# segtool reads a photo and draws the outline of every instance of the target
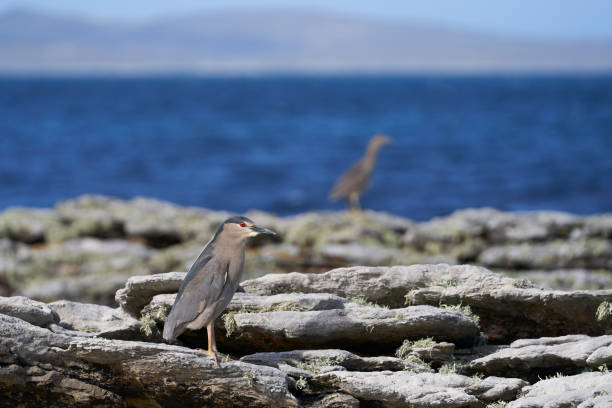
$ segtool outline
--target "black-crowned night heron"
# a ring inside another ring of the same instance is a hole
[[[342,198],[346,200],[350,208],[359,208],[359,196],[366,190],[369,185],[371,175],[374,169],[378,152],[380,148],[391,141],[386,135],[380,134],[376,134],[371,139],[368,145],[364,156],[339,178],[329,194],[331,200]]]
[[[227,219],[218,229],[211,240],[193,264],[181,285],[164,327],[163,338],[169,342],[173,341],[187,329],[196,330],[206,326],[208,338],[208,350],[202,350],[212,356],[218,367],[217,351],[214,332],[214,321],[223,311],[231,300],[239,284],[243,270],[245,255],[245,247],[247,238],[262,234],[276,234],[271,230],[257,226],[250,219],[240,216]]]

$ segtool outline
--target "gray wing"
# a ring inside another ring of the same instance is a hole
[[[210,254],[209,245],[200,255],[189,271],[180,288],[171,311],[165,324],[163,336],[166,340],[170,341],[174,339],[184,331],[186,325],[198,317],[198,315],[208,307],[216,302],[223,291],[223,289],[228,280],[229,263],[221,263],[214,257]]]
[[[330,200],[349,196],[352,192],[362,192],[368,181],[368,173],[361,160],[360,160],[340,177],[332,189],[329,195]]]

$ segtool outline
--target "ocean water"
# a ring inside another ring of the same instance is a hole
[[[328,202],[327,194],[338,175],[359,158],[372,133],[383,132],[394,138],[392,144],[382,149],[371,187],[362,198],[363,206],[421,220],[468,207],[490,206],[504,210],[552,209],[584,214],[612,211],[612,77],[397,77],[305,78],[269,77],[261,78],[124,78],[0,79],[0,210],[10,206],[51,206],[58,201],[91,192],[121,197],[148,196],[183,204],[242,212],[252,207],[285,215],[313,209],[341,209],[344,204]]]

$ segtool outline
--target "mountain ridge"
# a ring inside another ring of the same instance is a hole
[[[443,73],[500,72],[606,72],[612,71],[612,40],[590,40],[531,39],[433,24],[378,20],[361,16],[336,14],[313,9],[268,9],[224,9],[191,15],[176,15],[140,21],[99,20],[77,15],[59,15],[22,9],[10,10],[0,14],[0,73],[67,73],[184,73],[188,74],[237,73],[412,73],[437,72]]]

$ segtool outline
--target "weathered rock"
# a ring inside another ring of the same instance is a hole
[[[225,310],[229,312],[235,311],[252,312],[289,311],[311,311],[335,309],[343,309],[348,301],[338,296],[327,294],[307,294],[297,293],[266,296],[255,295],[237,291]],[[150,303],[143,309],[142,314],[154,314],[157,310],[173,306],[176,294],[163,294],[154,296]]]
[[[310,377],[315,373],[320,373],[323,367],[335,365],[340,366],[349,371],[398,371],[407,370],[415,372],[434,372],[429,367],[409,362],[398,358],[382,356],[374,357],[361,357],[344,350],[334,349],[329,349],[325,350],[295,350],[283,352],[273,352],[257,353],[245,356],[239,360],[254,364],[270,366],[279,368],[283,364],[309,371],[310,373],[302,375]]]
[[[429,221],[417,225],[413,235],[408,237],[409,241],[419,243],[430,241],[438,242],[446,244],[462,242],[471,239],[482,238],[492,243],[538,241],[540,240],[562,238],[569,236],[574,229],[581,227],[584,223],[583,219],[567,213],[548,211],[524,212],[503,212],[489,208],[459,210],[446,217],[436,217]]]
[[[516,378],[509,378],[489,376],[479,381],[475,381],[468,389],[470,393],[477,396],[481,400],[486,402],[503,401],[509,401],[513,399],[517,396],[518,392],[528,385],[526,381]]]
[[[97,405],[106,406],[122,406],[126,405],[175,407],[192,406],[244,407],[297,406],[298,402],[288,391],[288,380],[285,374],[274,368],[233,361],[225,362],[218,369],[210,357],[200,352],[181,347],[158,344],[61,335],[30,324],[17,318],[0,315],[0,391],[5,405],[81,407]]]
[[[119,308],[115,309],[102,305],[88,304],[63,300],[54,302],[47,305],[60,317],[60,325],[71,330],[95,333],[98,337],[129,340],[141,338],[139,321],[130,316]]]
[[[406,339],[417,339],[431,336],[438,341],[446,341],[467,346],[473,345],[478,337],[478,328],[473,321],[456,311],[444,310],[429,306],[418,306],[392,310],[376,307],[361,306],[354,304],[343,309],[299,312],[287,311],[260,313],[237,313],[225,320],[225,332],[229,334],[230,339],[226,341],[224,336],[218,337],[218,342],[230,350],[277,351],[296,349],[331,348],[348,348],[372,355],[395,349]],[[231,323],[231,329],[226,326]]]
[[[306,408],[359,408],[360,404],[359,400],[349,395],[341,393],[332,393],[330,394],[324,394],[319,398],[318,398],[313,401],[308,401],[302,404]]]
[[[422,339],[415,342],[405,341],[400,348],[396,351],[396,355],[402,358],[412,355],[416,356],[422,360],[428,362],[443,362],[455,359],[454,356],[455,345],[451,343],[443,342],[438,343],[430,339]]]
[[[27,297],[47,302],[49,302],[59,299],[77,299],[83,302],[105,305],[114,305],[115,301],[114,296],[117,290],[123,287],[129,275],[122,273],[107,273],[103,274],[93,274],[81,276],[67,276],[34,281],[26,284],[21,289],[21,293]]]
[[[557,241],[538,244],[495,246],[486,249],[479,255],[477,262],[486,266],[510,269],[552,269],[575,268],[596,268],[612,269],[612,244],[609,240],[595,239],[566,241]]]
[[[162,274],[137,276],[133,276],[128,279],[124,288],[117,291],[115,297],[117,303],[127,312],[135,317],[139,317],[141,311],[151,300],[156,294],[173,293],[177,292],[186,274],[182,272],[171,272]]]
[[[15,296],[13,297],[0,297],[0,314],[11,316],[18,318],[37,326],[44,327],[50,324],[58,323],[59,319],[56,313],[46,304],[20,296]]]
[[[348,244],[329,244],[321,245],[319,252],[320,256],[324,259],[326,264],[334,266],[341,266],[349,264],[362,265],[377,265],[381,266],[386,265],[425,263],[456,262],[453,257],[438,255],[436,256],[393,248],[389,248],[373,245],[365,245],[356,243]]]
[[[519,340],[512,343],[510,347],[498,351],[494,353],[472,361],[469,367],[469,371],[476,371],[492,375],[509,375],[532,380],[559,372],[567,374],[573,374],[581,372],[586,368],[596,369],[603,364],[612,365],[612,334],[598,337],[591,337],[583,335],[569,335],[561,337]]]
[[[582,269],[562,269],[558,270],[532,270],[509,273],[506,274],[516,279],[525,279],[533,282],[542,287],[560,290],[587,290],[612,289],[612,274],[608,272]]]
[[[521,380],[504,378],[496,379],[491,378],[482,380],[455,374],[438,374],[382,371],[383,372],[360,372],[338,371],[318,375],[308,380],[316,385],[344,392],[364,401],[380,401],[388,407],[466,407],[482,407],[482,402],[509,399],[513,398],[527,383]]]
[[[244,281],[241,285],[246,292],[264,295],[293,292],[314,293],[331,293],[346,297],[366,296],[368,300],[396,308],[407,302],[411,304],[452,305],[470,306],[473,313],[479,316],[482,330],[492,342],[503,342],[521,338],[564,335],[570,333],[584,333],[590,335],[601,335],[607,330],[608,322],[593,319],[599,303],[612,300],[612,290],[563,292],[541,289],[527,281],[517,280],[493,273],[483,268],[469,265],[452,266],[442,264],[387,267],[363,267],[341,268],[322,274],[308,274],[294,273],[279,275],[270,274],[258,279]]]
[[[576,375],[564,377],[555,377],[539,381],[533,385],[525,387],[523,391],[527,393],[518,399],[507,404],[506,408],[530,408],[535,407],[558,408],[574,407],[583,408],[604,408],[612,406],[612,373],[587,372]]]
[[[10,208],[0,214],[0,237],[7,238],[14,241],[29,243],[29,244],[43,242],[45,239],[46,230],[55,222],[53,211],[48,209],[16,208]]]
[[[88,235],[92,235],[91,231],[97,231],[104,239],[119,235],[142,241],[153,247],[160,248],[186,241],[211,233],[213,228],[222,222],[228,213],[208,211],[209,210],[181,207],[170,203],[152,199],[140,197],[127,201],[101,196],[88,195],[60,203],[56,206],[57,210],[63,221],[69,234],[74,234],[75,226],[81,226],[76,232],[83,232]],[[100,224],[100,220],[105,220],[108,225]]]
[[[104,281],[105,276],[123,275],[125,279],[132,274],[143,274],[149,272],[145,264],[155,251],[140,244],[121,240],[102,240],[95,238],[79,238],[73,240],[41,246],[35,249],[29,249],[16,252],[0,266],[0,273],[10,276],[12,281],[17,288],[21,288],[22,294],[25,288],[33,287],[44,288],[45,282],[51,279],[56,282],[69,281],[74,278],[83,279],[90,277],[90,279]],[[76,299],[87,299],[92,300],[101,298],[105,285],[99,286],[85,287],[81,292],[76,292]],[[41,300],[53,300],[42,290],[37,290],[42,296]],[[106,291],[112,291],[115,286],[107,287]],[[62,295],[75,294],[68,292]]]

